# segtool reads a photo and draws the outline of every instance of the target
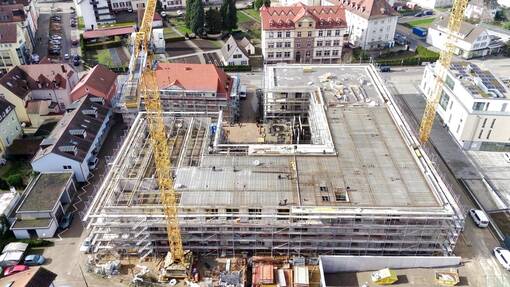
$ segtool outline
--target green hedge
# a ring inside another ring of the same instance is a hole
[[[184,41],[185,39],[185,37],[183,36],[176,36],[178,37],[173,36],[172,37],[166,38],[165,37],[165,42],[175,42]]]
[[[252,70],[252,67],[249,65],[229,65],[227,66],[220,66],[220,68],[224,70],[226,72],[248,72]]]
[[[420,65],[424,62],[436,62],[439,58],[439,54],[426,48],[422,46],[418,46],[416,50],[416,54],[407,56],[399,59],[376,59],[377,64],[394,66],[399,65],[404,65],[408,66],[415,65]]]
[[[91,44],[85,43],[86,50],[87,49],[105,49],[118,47],[122,46],[122,41],[120,37],[116,36],[115,35],[115,39],[110,41],[106,41],[95,43],[89,43]]]

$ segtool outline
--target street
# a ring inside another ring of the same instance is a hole
[[[484,229],[476,227],[471,218],[467,216],[464,230],[458,242],[455,254],[463,258],[464,266],[459,269],[461,273],[469,274],[477,282],[469,282],[471,286],[510,286],[510,275],[497,261],[492,253],[494,247],[501,245],[488,228]],[[459,183],[458,178],[479,176],[478,172],[463,161],[462,157],[463,153],[451,137],[438,122],[437,118],[433,129],[431,140],[436,146],[426,145],[426,150],[436,164],[436,166],[466,212],[471,208],[478,208],[467,195],[465,189]],[[406,67],[402,68],[395,68],[394,72],[381,74],[387,82],[388,87],[396,99],[407,120],[414,129],[415,134],[417,132],[425,104],[425,100],[418,89],[423,71],[423,67]],[[448,168],[443,159],[448,161]]]

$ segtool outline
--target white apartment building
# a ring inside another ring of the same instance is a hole
[[[490,42],[490,38],[486,28],[476,26],[466,22],[462,22],[458,37],[455,38],[455,48],[456,46],[455,54],[460,56],[465,59],[484,56],[491,53]],[[447,38],[447,32],[448,18],[442,18],[444,19],[439,19],[432,24],[428,31],[426,42],[431,45],[439,49],[444,49]]]
[[[474,64],[463,62],[452,64],[445,77],[442,94],[437,108],[437,112],[444,124],[462,148],[468,150],[497,151],[510,151],[510,90],[489,71],[482,70]],[[426,66],[420,87],[427,98],[433,95],[435,71],[435,64]]]
[[[316,6],[307,6],[301,3],[295,5],[284,7],[265,7],[261,8],[262,31],[261,36],[262,53],[266,63],[276,63],[280,62],[295,63],[309,63],[314,62],[331,63],[335,63],[341,59],[343,43],[347,30],[347,25],[345,19],[345,11],[343,7],[337,6],[332,7]]]
[[[74,0],[77,10],[78,15],[83,17],[84,22],[85,26],[85,30],[92,30],[98,28],[98,24],[105,24],[114,23],[115,19],[112,12],[110,10],[107,0]]]

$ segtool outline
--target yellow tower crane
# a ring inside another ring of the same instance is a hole
[[[173,186],[174,184],[171,172],[171,164],[169,151],[169,147],[160,99],[160,95],[154,70],[152,66],[152,56],[149,50],[149,45],[152,29],[152,25],[156,7],[157,0],[147,0],[141,26],[138,32],[136,32],[134,38],[133,56],[132,66],[130,67],[131,77],[136,73],[136,63],[138,59],[143,66],[140,80],[138,88],[139,98],[144,100],[147,116],[150,140],[153,147],[153,154],[156,170],[156,174],[167,227],[167,235],[169,243],[169,253],[172,265],[175,266],[174,271],[184,270],[184,272],[180,272],[181,276],[171,272],[165,272],[174,277],[185,277],[185,273],[189,266],[189,259],[184,252],[183,247],[177,213],[177,197]]]
[[[449,69],[454,53],[455,48],[454,43],[460,30],[464,15],[465,10],[469,1],[470,0],[455,0],[449,17],[448,26],[448,33],[446,42],[444,48],[441,50],[439,59],[436,64],[435,69],[436,76],[432,96],[428,99],[419,130],[419,138],[421,143],[424,143],[428,141],[435,117],[436,112],[436,108],[440,100],[442,94],[444,81],[448,69]]]

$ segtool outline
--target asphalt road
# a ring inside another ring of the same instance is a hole
[[[469,274],[470,286],[510,286],[510,276],[509,272],[502,268],[495,258],[492,253],[492,249],[500,245],[499,241],[495,238],[489,229],[481,229],[475,226],[471,218],[467,217],[466,220],[465,228],[458,242],[455,254],[463,258],[464,266],[459,269],[461,274]],[[417,132],[422,113],[424,108],[425,100],[417,88],[420,82],[423,71],[423,67],[407,67],[403,68],[396,68],[394,72],[384,73],[382,77],[386,80],[390,90],[397,100],[405,116],[410,124]],[[453,167],[454,169],[462,167],[453,165],[448,168],[442,158],[432,146],[428,146],[427,151],[453,192],[458,197],[462,207],[466,211],[472,208],[477,208],[467,194],[465,190],[459,183],[456,176],[449,170]],[[442,147],[441,150],[448,152],[458,152],[459,148],[451,138],[448,133],[437,132],[433,135],[444,137],[438,141],[443,145],[451,145],[446,149]],[[433,130],[442,129],[441,125],[436,124]],[[446,153],[443,157],[449,157]]]

